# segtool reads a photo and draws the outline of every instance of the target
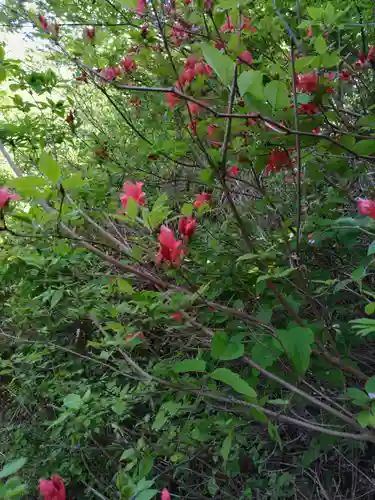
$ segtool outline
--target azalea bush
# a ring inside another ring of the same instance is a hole
[[[373,257],[375,253],[375,206],[373,172],[375,153],[374,43],[370,3],[265,2],[192,0],[162,2],[155,0],[18,2],[6,0],[0,10],[7,32],[22,32],[25,26],[39,51],[25,61],[14,60],[6,45],[0,47],[0,78],[2,85],[0,144],[2,163],[0,198],[0,311],[1,420],[4,424],[0,439],[2,465],[0,494],[3,499],[41,494],[46,500],[72,498],[170,499],[175,498],[371,498],[371,460],[375,438],[375,399]]]

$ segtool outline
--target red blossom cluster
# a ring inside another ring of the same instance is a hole
[[[48,23],[45,17],[41,15],[38,16],[38,17],[41,27],[43,31],[56,37],[59,35],[60,27],[58,23]]]
[[[315,103],[311,102],[310,103],[302,104],[299,105],[297,111],[300,113],[311,114],[309,115],[318,113],[319,109]]]
[[[186,41],[190,39],[190,35],[189,31],[191,31],[179,21],[176,21],[173,25],[170,35],[170,40],[174,45],[179,46],[183,43],[182,42]]]
[[[105,79],[111,81],[115,79],[123,73],[129,73],[137,69],[136,63],[130,55],[127,55],[120,61],[119,66],[111,67],[107,67],[101,70],[100,76]]]
[[[20,200],[20,199],[19,195],[10,193],[7,188],[0,188],[0,209],[2,209],[8,205],[10,200]]]
[[[222,143],[215,139],[218,139],[218,135],[217,130],[218,130],[218,126],[214,124],[212,124],[207,127],[207,133],[210,145],[213,147],[218,148],[220,148]]]
[[[44,498],[44,500],[66,500],[66,492],[64,484],[62,478],[57,474],[52,475],[51,480],[45,480],[41,479],[39,482],[39,489],[41,494]]]
[[[363,199],[358,199],[357,203],[359,211],[362,215],[366,215],[374,219],[375,219],[375,202],[371,200]]]
[[[372,46],[369,50],[367,56],[365,56],[364,52],[360,52],[359,58],[355,63],[356,66],[360,68],[366,67],[373,59],[375,51],[375,46]]]
[[[279,172],[281,171],[281,168],[289,168],[292,166],[292,162],[288,152],[276,149],[271,151],[269,156],[267,166],[265,170],[265,175],[268,176],[272,171]]]
[[[319,90],[319,78],[318,74],[314,72],[309,73],[301,74],[302,75],[296,74],[296,88],[298,92],[313,93]]]
[[[235,177],[239,174],[240,170],[239,166],[233,165],[227,169],[227,174],[233,177]]]
[[[251,64],[252,64],[253,60],[252,54],[248,51],[243,51],[238,57],[240,64],[246,62],[244,63]]]
[[[95,28],[86,28],[85,31],[85,35],[90,41],[94,41],[95,36],[95,32],[96,32]]]
[[[224,33],[228,33],[235,32],[236,28],[233,23],[230,16],[227,16],[226,21],[219,29],[220,32]],[[250,19],[245,18],[241,24],[240,27],[240,31],[245,30],[250,31],[254,33],[256,32],[256,28],[253,27]]]
[[[142,188],[143,188],[144,182],[136,182],[135,184],[127,181],[123,184],[123,195],[119,198],[122,206],[122,212],[126,212],[129,198],[133,199],[138,205],[142,206],[146,204],[145,195]]]
[[[156,256],[155,261],[156,264],[160,264],[164,262],[169,262],[171,265],[178,266],[180,265],[182,256],[184,255],[184,251],[182,247],[183,242],[180,240],[176,240],[174,235],[172,231],[166,226],[162,225],[160,229],[160,233],[158,237],[158,240],[160,244],[159,252]]]
[[[178,230],[180,234],[183,238],[186,243],[190,238],[191,238],[195,231],[197,226],[197,222],[195,218],[192,216],[187,217],[181,216],[179,221]]]

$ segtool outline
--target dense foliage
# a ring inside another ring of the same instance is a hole
[[[374,171],[375,151],[373,2],[363,0],[352,3],[276,0],[53,0],[29,1],[7,0],[1,3],[0,17],[4,33],[24,33],[33,40],[34,53],[23,62],[12,58],[5,43],[0,48],[1,115],[0,246],[0,498],[37,498],[40,490],[45,499],[185,499],[374,498],[373,463],[375,436],[375,307],[374,276],[375,230]]]

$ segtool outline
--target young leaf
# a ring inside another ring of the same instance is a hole
[[[346,392],[347,396],[351,399],[353,403],[358,405],[361,406],[365,405],[369,403],[369,398],[367,394],[359,389],[355,388],[348,388]]]
[[[251,94],[256,98],[260,100],[264,100],[263,74],[262,71],[250,70],[244,72],[239,76],[238,81],[238,85],[241,96],[243,97],[247,92]]]
[[[225,438],[221,448],[220,452],[224,460],[224,462],[227,462],[232,444],[232,432],[229,432],[228,436]]]
[[[374,394],[375,392],[375,375],[374,375],[366,382],[365,389],[366,390],[368,394]]]
[[[217,49],[213,47],[208,43],[203,43],[201,47],[202,49],[203,55],[207,63],[210,65],[224,85],[230,85],[232,81],[233,77],[234,67],[234,63],[232,59],[227,55],[222,53]]]
[[[187,359],[175,364],[173,368],[173,369],[175,373],[194,372],[205,372],[206,370],[206,364],[204,360],[194,359]]]
[[[79,394],[69,394],[64,398],[63,402],[64,406],[70,409],[79,410],[82,404],[82,400]]]
[[[225,368],[219,368],[215,370],[209,375],[214,379],[220,381],[232,387],[233,390],[240,393],[250,397],[251,398],[256,398],[257,396],[255,390],[236,373],[229,369]]]
[[[19,458],[5,465],[1,471],[0,472],[0,479],[6,478],[7,477],[17,472],[26,464],[27,460],[26,458]]]
[[[42,173],[48,177],[52,182],[56,184],[60,177],[60,168],[56,161],[54,160],[52,156],[45,152],[43,152],[40,158],[39,163],[39,167]]]
[[[314,340],[314,334],[312,330],[308,328],[296,327],[286,330],[278,330],[277,333],[279,338],[287,352],[296,369],[299,374],[304,374],[309,365],[311,353],[311,346]]]
[[[290,103],[287,85],[283,82],[279,80],[275,80],[268,83],[265,88],[264,92],[265,97],[269,102],[274,110],[282,109],[288,107]]]
[[[116,281],[118,289],[121,293],[128,294],[134,293],[133,292],[133,288],[130,282],[126,280],[122,279],[117,279]]]
[[[327,48],[326,42],[324,38],[321,36],[317,36],[314,43],[314,47],[318,54],[323,54],[326,52]]]

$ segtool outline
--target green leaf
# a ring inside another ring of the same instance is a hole
[[[206,370],[206,364],[204,360],[194,359],[186,359],[174,365],[173,370],[175,373],[194,372],[205,372]]]
[[[232,438],[233,440],[232,433],[231,431],[226,438],[225,438],[221,448],[220,452],[224,460],[224,462],[227,462],[232,444]]]
[[[214,359],[227,360],[231,360],[236,359],[240,357],[244,354],[244,346],[240,339],[236,337],[228,337],[225,332],[217,332],[214,336],[211,341],[211,354]]]
[[[137,7],[137,0],[119,0],[122,5],[127,8],[132,9],[136,9]]]
[[[375,239],[369,246],[368,248],[367,255],[369,256],[375,254]]]
[[[370,400],[367,394],[364,392],[356,388],[348,388],[346,392],[347,396],[351,399],[353,403],[358,405],[361,406],[368,404]]]
[[[367,392],[368,393],[375,393],[375,375],[374,375],[366,382],[365,389]]]
[[[135,199],[130,197],[129,196],[127,204],[126,213],[129,217],[129,218],[134,219],[137,217],[138,213],[138,205]]]
[[[222,382],[232,387],[232,389],[239,393],[243,394],[251,398],[256,398],[257,396],[255,390],[236,373],[229,369],[225,368],[218,368],[213,372],[209,375],[214,379]]]
[[[311,67],[313,64],[316,58],[316,56],[306,56],[308,57],[303,57],[296,59],[295,64],[295,68],[296,72],[301,72],[306,69]]]
[[[73,189],[77,189],[81,187],[85,184],[85,179],[82,178],[82,176],[81,172],[75,172],[77,173],[72,173],[69,177],[63,180],[62,183],[63,187],[68,190]]]
[[[54,291],[52,296],[51,299],[50,306],[52,310],[55,306],[56,306],[63,296],[64,292],[64,289],[61,288]]]
[[[286,108],[289,106],[290,102],[288,93],[288,89],[287,85],[283,82],[279,80],[275,80],[268,83],[265,88],[264,91],[265,98],[269,101],[273,109],[277,109],[275,110]]]
[[[150,500],[155,497],[156,494],[158,494],[158,490],[153,489],[149,489],[141,492],[135,497],[135,500]]]
[[[56,161],[54,160],[52,156],[45,152],[43,152],[40,158],[39,163],[39,167],[42,173],[47,177],[54,183],[58,183],[60,176],[60,168]]]
[[[371,315],[374,314],[375,310],[375,302],[371,302],[365,306],[365,312],[367,315]]]
[[[241,74],[238,79],[238,85],[241,96],[244,96],[248,92],[256,98],[260,100],[264,99],[263,74],[261,71],[249,70],[242,73]]]
[[[324,9],[322,8],[310,7],[308,7],[306,8],[309,15],[313,20],[321,20],[324,13]]]
[[[9,186],[13,187],[19,191],[32,190],[38,187],[42,187],[46,186],[46,184],[45,180],[40,177],[36,176],[26,176],[18,178],[14,178],[9,181]]]
[[[133,292],[133,288],[130,282],[126,280],[122,279],[117,279],[116,282],[118,289],[121,293],[128,294],[134,293]]]
[[[369,412],[363,411],[358,414],[357,415],[357,420],[360,425],[364,428],[369,424],[370,416]]]
[[[64,406],[70,409],[79,410],[82,404],[82,402],[81,398],[79,394],[69,394],[64,398],[63,402]]]
[[[351,273],[352,280],[354,281],[358,281],[362,279],[365,275],[366,267],[368,266],[363,265],[361,266],[360,266]]]
[[[234,72],[234,63],[232,59],[227,55],[222,53],[217,49],[213,47],[208,43],[203,43],[201,47],[204,57],[206,61],[213,69],[220,79],[224,85],[230,85],[232,81]]]
[[[0,472],[0,479],[2,479],[14,474],[20,470],[26,463],[27,459],[22,457],[22,458],[17,459],[5,465],[1,471]]]
[[[282,343],[289,357],[293,363],[298,373],[303,374],[305,373],[309,365],[311,353],[311,346],[314,341],[314,334],[312,330],[308,328],[296,327],[286,330],[277,330],[278,337]]]
[[[363,140],[359,142],[354,146],[353,150],[358,153],[364,155],[368,155],[375,152],[375,140],[369,139],[367,140]]]
[[[318,54],[323,54],[327,51],[327,47],[325,39],[321,36],[317,36],[314,42],[314,47]]]
[[[193,207],[192,203],[185,203],[182,208],[181,212],[183,216],[187,217],[192,215],[193,211]]]

